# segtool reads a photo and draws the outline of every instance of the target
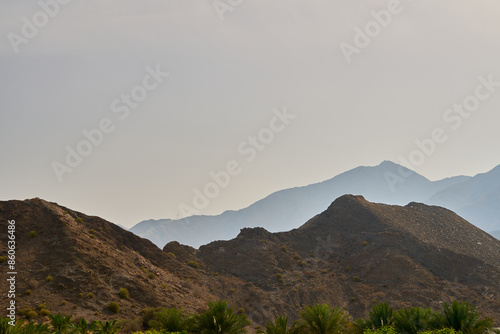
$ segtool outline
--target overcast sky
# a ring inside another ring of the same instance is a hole
[[[472,175],[490,170],[499,163],[500,130],[500,67],[500,3],[496,0],[457,0],[381,1],[325,0],[304,1],[294,0],[155,0],[66,0],[54,7],[55,0],[42,1],[4,0],[0,2],[0,200],[40,197],[129,227],[146,218],[177,218],[180,204],[192,205],[195,188],[202,190],[211,182],[210,172],[231,169],[229,185],[223,177],[218,190],[209,186],[212,196],[200,214],[217,214],[229,209],[241,209],[277,190],[321,181],[360,165],[376,165],[385,160],[401,163],[419,158],[415,141],[430,138],[437,128],[440,142],[419,163],[409,167],[432,180],[454,175]],[[471,112],[446,111],[454,105],[467,103]],[[87,156],[67,161],[68,147]],[[94,134],[95,146],[85,137],[84,129]],[[92,130],[101,126],[102,137]]]

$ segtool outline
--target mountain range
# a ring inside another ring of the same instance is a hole
[[[346,309],[353,318],[364,317],[375,303],[390,302],[396,309],[411,306],[440,308],[440,304],[454,299],[474,302],[482,314],[494,318],[496,326],[500,325],[500,241],[479,229],[449,210],[414,202],[401,206],[371,203],[361,196],[344,195],[338,198],[323,211],[304,222],[299,228],[286,232],[272,233],[261,227],[242,229],[233,240],[212,242],[197,249],[172,241],[161,250],[151,242],[98,217],[90,216],[41,199],[0,201],[0,229],[7,230],[8,221],[15,220],[17,286],[16,304],[19,310],[47,310],[53,313],[71,314],[91,320],[137,319],[144,308],[177,307],[189,312],[201,312],[209,300],[224,299],[238,312],[245,313],[254,324],[261,326],[278,315],[288,315],[291,320],[307,305],[325,303]],[[0,256],[7,256],[7,233],[1,233]],[[126,332],[140,330],[141,319],[127,323]],[[118,315],[107,308],[110,302],[118,302],[120,309]],[[0,296],[0,307],[7,307],[9,299],[6,293]],[[8,280],[0,280],[0,291],[8,291]],[[123,287],[129,291],[129,297],[121,298],[119,292]],[[0,270],[7,272],[7,261],[0,262]],[[34,320],[43,321],[41,314]]]
[[[455,211],[478,227],[488,232],[500,230],[500,165],[487,173],[477,175],[473,177],[463,176],[456,176],[437,181],[431,181],[415,172],[389,161],[384,161],[380,165],[368,167],[363,166],[352,169],[326,181],[306,186],[282,190],[274,193],[246,208],[236,211],[227,211],[217,216],[194,216],[176,220],[167,219],[143,221],[132,227],[130,231],[153,242],[160,247],[171,241],[176,241],[196,248],[215,240],[227,240],[235,237],[243,227],[263,227],[272,232],[286,231],[299,227],[302,223],[320,212],[337,198],[345,194],[361,194],[369,201],[389,204],[404,205],[412,201],[441,206]]]

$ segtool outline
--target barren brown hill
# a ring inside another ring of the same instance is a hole
[[[92,217],[39,199],[0,202],[0,229],[6,232],[8,220],[16,220],[17,309],[35,309],[43,303],[51,313],[71,314],[93,320],[125,318],[130,319],[139,317],[141,310],[148,307],[180,307],[189,312],[196,312],[205,307],[207,301],[222,298],[233,290],[243,291],[247,283],[237,278],[220,276],[193,268],[173,254],[167,254],[150,242],[98,217]],[[0,306],[4,311],[8,304],[6,273],[8,272],[7,261],[0,264],[2,272]],[[7,233],[1,232],[0,256],[7,256]],[[119,302],[120,312],[116,314],[109,311],[108,306],[111,301]],[[119,288],[127,288],[131,297],[123,300],[119,297]],[[250,292],[257,289],[250,287]]]
[[[284,303],[279,307],[293,314],[304,305],[319,302],[324,302],[344,307],[356,316],[365,316],[373,303],[388,301],[397,307],[418,306],[439,308],[441,303],[454,299],[467,300],[477,304],[480,310],[500,322],[500,242],[448,210],[416,203],[411,203],[404,207],[370,203],[360,196],[345,195],[336,200],[326,211],[312,219],[300,228],[288,232],[272,234],[262,229],[244,229],[235,240],[215,242],[201,247],[199,255],[212,270],[228,273],[253,283]]]
[[[365,316],[373,303],[387,301],[396,307],[411,306],[438,307],[441,302],[453,299],[467,300],[477,304],[480,311],[500,322],[500,242],[446,209],[413,203],[403,207],[369,203],[361,197],[347,195],[338,199],[324,212],[297,229],[282,233],[271,233],[261,228],[245,229],[234,240],[214,242],[197,250],[172,241],[161,250],[152,243],[100,218],[88,216],[40,199],[0,202],[0,229],[7,232],[7,220],[16,220],[18,288],[18,308],[35,308],[45,300],[47,309],[54,313],[72,314],[92,319],[137,318],[144,307],[180,307],[191,313],[203,309],[208,300],[226,299],[234,309],[246,313],[256,325],[262,325],[276,315],[287,314],[293,319],[305,305],[322,302],[346,308],[354,317]],[[2,278],[0,307],[7,306],[6,280]],[[120,304],[120,314],[111,313],[106,307],[113,300]],[[118,294],[119,288],[128,288],[130,295],[129,299],[121,299]],[[6,234],[2,232],[0,255],[6,255]],[[1,263],[0,270],[7,272],[7,263]]]

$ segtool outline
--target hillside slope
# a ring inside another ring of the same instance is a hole
[[[454,298],[475,301],[487,313],[499,319],[500,313],[500,242],[472,225],[447,209],[412,203],[404,207],[370,203],[360,196],[343,196],[336,200],[326,211],[312,219],[300,228],[288,232],[272,234],[260,228],[243,230],[236,239],[229,241],[218,241],[200,248],[199,256],[213,269],[231,274],[253,283],[265,291],[278,291],[278,295],[286,295],[288,300],[297,306],[307,305],[314,300],[324,301],[347,308],[353,315],[364,315],[373,302],[388,301],[400,307],[413,305],[438,307],[441,302]]]
[[[378,302],[390,302],[397,308],[406,306],[439,307],[440,303],[454,299],[467,300],[477,304],[482,314],[493,317],[500,326],[500,241],[478,229],[449,210],[412,202],[404,207],[370,203],[360,196],[345,195],[337,199],[322,213],[314,217],[298,228],[288,232],[271,233],[262,228],[244,228],[234,240],[213,242],[198,249],[172,242],[161,250],[152,243],[100,218],[88,216],[40,199],[0,202],[0,228],[6,229],[7,220],[16,219],[18,287],[17,307],[34,309],[45,300],[46,307],[53,313],[59,312],[94,319],[138,318],[143,307],[181,307],[190,313],[204,308],[208,300],[225,299],[236,310],[246,313],[256,327],[278,315],[286,314],[293,318],[307,305],[324,302],[347,309],[353,317],[366,316],[372,305]],[[110,301],[119,302],[120,314],[111,313],[106,307]],[[118,290],[123,287],[130,291],[130,299],[119,299]],[[6,255],[6,237],[2,233],[0,255]],[[0,300],[0,307],[7,307],[8,297],[4,293]],[[0,280],[0,291],[7,291],[7,280]],[[5,261],[0,270],[7,273]],[[24,295],[29,288],[31,295]]]

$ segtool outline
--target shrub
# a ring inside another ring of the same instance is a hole
[[[199,268],[199,264],[195,261],[191,260],[193,261],[188,261],[187,265],[188,264],[191,267],[195,269],[198,269]]]
[[[29,288],[28,290],[25,291],[25,295],[28,296],[30,296],[32,292]]]
[[[94,294],[91,292],[90,291],[87,295],[88,298],[94,298]]]
[[[301,258],[299,254],[295,253],[293,258],[296,260],[300,260]]]
[[[176,258],[176,255],[174,253],[170,252],[166,253],[174,258]]]
[[[42,309],[40,312],[40,315],[44,316],[48,316],[50,313],[50,311],[46,309]]]
[[[148,278],[151,279],[151,280],[156,278],[156,275],[154,273],[150,272],[148,275]]]
[[[38,317],[38,313],[36,311],[32,310],[31,310],[29,311],[28,311],[26,315],[28,319],[36,318]]]
[[[77,217],[79,218],[76,218],[76,221],[79,223],[83,224],[84,222],[82,218],[81,217]]]
[[[49,275],[48,275],[45,280],[47,281],[45,282],[51,282],[53,279],[53,277]]]
[[[32,238],[36,237],[38,235],[37,231],[33,230],[31,231],[30,232],[29,237]]]
[[[120,309],[119,304],[116,302],[110,302],[108,306],[109,311],[113,313],[118,313]]]
[[[281,246],[281,250],[286,253],[288,253],[288,250],[286,246]]]
[[[3,263],[7,261],[7,257],[5,256],[0,256],[0,263]]]
[[[361,280],[362,279],[358,276],[354,276],[353,279],[354,282],[360,282]]]
[[[124,288],[120,288],[119,291],[119,297],[122,299],[128,299],[129,297],[129,293],[128,289]]]
[[[364,241],[363,244],[363,246],[366,246],[370,243],[368,241]]]
[[[90,229],[89,232],[89,233],[94,234],[96,233],[94,229]]]

